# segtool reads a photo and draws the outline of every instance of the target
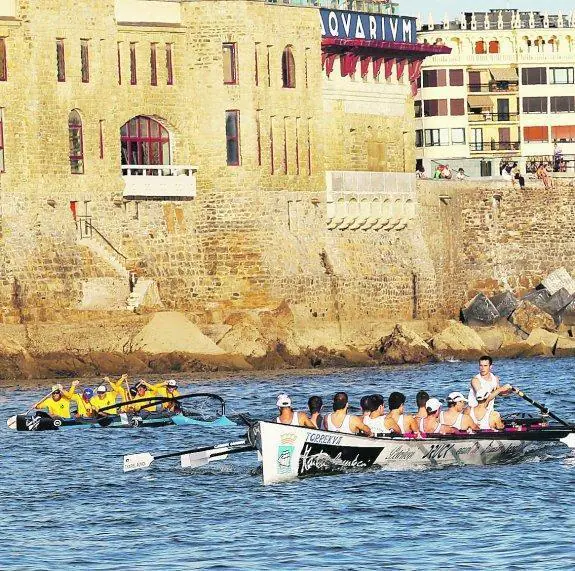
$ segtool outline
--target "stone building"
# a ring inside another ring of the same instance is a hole
[[[103,311],[159,305],[195,313],[201,321],[216,321],[233,309],[275,307],[286,299],[304,319],[352,320],[364,314],[374,318],[437,312],[434,269],[425,263],[420,267],[421,238],[413,223],[418,211],[414,177],[413,96],[422,60],[429,54],[448,53],[448,48],[417,43],[415,20],[392,15],[394,4],[374,1],[335,3],[348,10],[330,9],[334,2],[143,0],[106,0],[101,2],[4,0],[0,1],[1,208],[0,315],[5,322],[75,318],[84,310]]]
[[[488,12],[462,13],[459,19],[420,25],[419,41],[450,46],[451,53],[429,59],[423,64],[422,88],[416,104],[416,141],[418,162],[430,173],[438,163],[449,163],[452,168],[463,168],[470,176],[499,176],[501,163],[518,162],[529,172],[534,172],[540,162],[545,162],[557,172],[575,172],[575,97],[573,93],[575,61],[575,16],[537,12],[492,9]]]

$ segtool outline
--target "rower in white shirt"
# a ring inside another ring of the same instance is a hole
[[[488,391],[490,394],[487,403],[489,410],[494,410],[494,400],[496,396],[510,394],[512,390],[511,385],[500,386],[500,380],[492,371],[493,361],[490,356],[486,355],[479,358],[479,373],[471,381],[471,386],[468,398],[469,407],[474,408],[478,402],[476,396],[478,392]]]
[[[288,394],[283,393],[277,396],[276,406],[279,408],[279,415],[276,419],[276,422],[281,424],[306,427],[311,428],[316,428],[315,424],[309,419],[305,413],[292,410],[292,401]]]
[[[356,434],[360,431],[369,436],[372,436],[372,430],[364,423],[360,417],[348,414],[348,395],[344,392],[339,392],[334,395],[333,404],[333,412],[324,417],[324,421],[323,426],[324,430],[349,434]]]
[[[367,402],[367,407],[370,412],[363,417],[363,422],[371,429],[374,434],[389,434],[393,432],[401,435],[401,431],[395,419],[391,416],[385,414],[383,395],[375,394],[368,397]]]

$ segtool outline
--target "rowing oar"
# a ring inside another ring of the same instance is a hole
[[[545,415],[547,415],[566,427],[574,431],[575,427],[575,424],[568,423],[550,411],[547,407],[540,403],[532,399],[528,396],[522,391],[516,387],[512,387],[512,389],[517,395],[537,408]]]
[[[14,415],[7,420],[7,424],[8,428],[12,429],[16,429],[17,417],[19,415]],[[37,407],[38,405],[52,394],[52,392],[48,393],[48,394],[38,401],[35,404],[22,414],[24,416],[26,415]]]
[[[143,453],[128,455],[124,455],[124,464],[123,471],[126,472],[149,467],[152,463],[155,460],[178,456],[191,455],[190,466],[198,466],[209,461],[210,456],[220,456],[252,450],[254,450],[253,446],[247,444],[247,441],[243,440],[209,447],[203,447],[165,454],[154,456],[149,453]],[[206,462],[196,463],[200,458],[205,459]],[[200,455],[197,458],[193,455]],[[214,451],[214,455],[209,453]]]

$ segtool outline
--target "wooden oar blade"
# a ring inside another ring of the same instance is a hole
[[[568,434],[564,439],[559,440],[570,448],[574,449],[575,447],[575,433],[571,432],[573,433]]]
[[[151,454],[147,453],[138,453],[140,454],[124,455],[124,462],[123,471],[126,472],[142,469],[149,467],[154,460],[154,458]]]

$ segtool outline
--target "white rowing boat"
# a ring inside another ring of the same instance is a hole
[[[384,436],[375,438],[337,433],[264,421],[260,421],[250,428],[249,442],[260,451],[262,459],[264,484],[280,483],[310,476],[378,466],[391,469],[407,469],[456,465],[485,465],[512,460],[520,456],[530,443],[561,442],[575,448],[575,432],[567,428],[543,428],[529,429],[524,427],[502,431],[482,431],[476,434],[448,435],[435,435],[424,438],[413,438]]]

